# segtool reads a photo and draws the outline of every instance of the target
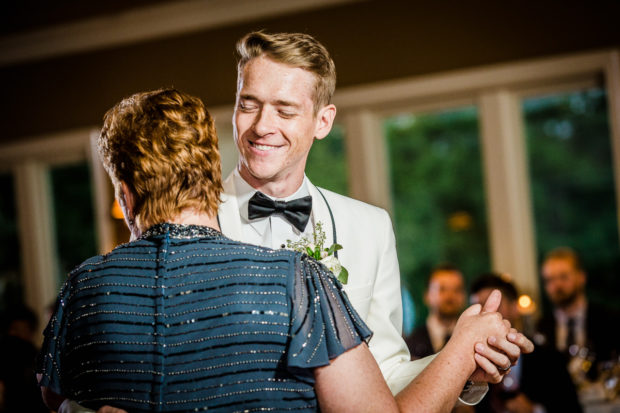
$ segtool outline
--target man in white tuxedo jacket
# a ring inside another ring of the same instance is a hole
[[[305,164],[313,141],[328,136],[337,110],[330,100],[335,88],[335,67],[326,49],[310,36],[302,34],[269,34],[257,32],[246,35],[237,45],[239,56],[237,91],[234,119],[234,137],[240,155],[238,167],[225,181],[219,215],[221,231],[230,238],[273,248],[283,248],[288,240],[295,241],[312,233],[315,224],[320,221],[326,234],[326,246],[336,242],[344,247],[338,253],[338,258],[349,273],[348,281],[344,288],[354,307],[375,334],[368,345],[394,395],[403,388],[432,361],[433,356],[412,362],[401,333],[402,325],[402,310],[399,273],[394,234],[389,216],[384,210],[315,186],[304,174]],[[480,368],[472,378],[484,381],[482,385],[472,385],[461,395],[463,401],[477,403],[487,390],[486,381],[498,381],[503,374],[496,367],[516,362],[521,350],[527,350],[532,344],[523,336],[515,332],[512,337],[516,345],[502,337],[496,344],[501,353],[487,346],[482,354],[487,358],[477,363]],[[311,210],[308,222],[299,230],[289,223],[282,212],[275,211],[272,215],[250,218],[247,208],[258,190],[279,203],[311,196]]]

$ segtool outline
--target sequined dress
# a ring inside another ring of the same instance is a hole
[[[87,260],[72,272],[60,293],[55,311],[46,330],[38,367],[43,376],[40,384],[93,410],[107,403],[131,412],[155,411],[170,412],[193,411],[251,412],[260,411],[318,411],[312,368],[328,364],[329,360],[368,339],[372,334],[352,308],[338,281],[321,265],[304,255],[286,250],[273,250],[237,242],[208,227],[160,224],[151,228],[138,240],[119,246],[110,253]]]

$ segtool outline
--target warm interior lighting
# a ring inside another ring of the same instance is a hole
[[[115,200],[111,208],[111,214],[114,219],[124,219],[124,216],[121,208],[117,200]]]
[[[518,303],[521,308],[525,309],[529,308],[532,304],[532,300],[529,296],[524,294],[525,295],[521,295],[518,300]]]
[[[530,316],[535,313],[537,308],[536,304],[529,295],[523,294],[518,299],[518,309],[520,314],[526,316]]]
[[[458,211],[451,214],[448,218],[448,224],[451,230],[456,232],[461,231],[465,231],[471,228],[473,224],[473,217],[468,212],[462,211]]]

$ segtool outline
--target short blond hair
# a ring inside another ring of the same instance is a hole
[[[581,259],[577,251],[572,248],[565,246],[561,246],[555,248],[550,251],[545,255],[544,262],[551,260],[561,260],[570,261],[574,269],[578,271],[582,271],[584,270]]]
[[[310,35],[302,33],[283,33],[269,34],[260,31],[249,33],[237,42],[237,51],[239,56],[238,65],[238,82],[237,87],[239,92],[244,68],[250,60],[263,56],[267,57],[277,62],[306,70],[316,77],[314,99],[314,112],[317,113],[319,109],[329,104],[335,91],[336,81],[336,72],[335,65],[326,48]]]
[[[135,197],[135,205],[132,212],[138,229],[144,230],[155,224],[165,222],[178,215],[184,210],[189,209],[198,212],[216,216],[222,189],[221,168],[217,137],[213,119],[200,99],[173,89],[160,89],[153,91],[138,93],[124,99],[105,114],[103,127],[98,140],[98,148],[103,164],[113,183],[117,198],[120,194],[121,182],[125,182]]]

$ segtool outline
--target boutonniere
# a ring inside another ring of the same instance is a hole
[[[327,248],[324,247],[326,236],[322,226],[322,222],[318,221],[315,225],[311,238],[306,236],[295,242],[287,239],[287,248],[304,253],[322,263],[333,273],[342,284],[346,284],[348,280],[348,271],[343,267],[338,259],[333,253],[344,248],[339,244],[334,244]]]

